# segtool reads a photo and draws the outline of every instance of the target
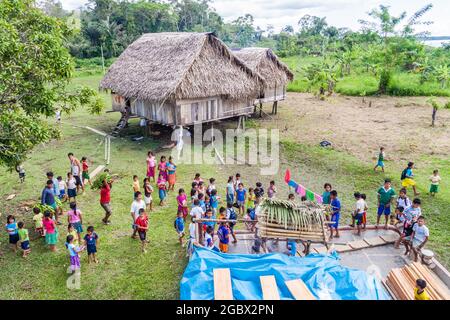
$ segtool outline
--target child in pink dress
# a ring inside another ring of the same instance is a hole
[[[185,192],[184,189],[179,189],[179,194],[177,197],[178,208],[178,212],[182,212],[183,216],[184,221],[185,220],[188,213],[187,201],[187,197]]]
[[[153,152],[149,151],[148,153],[147,160],[147,176],[149,179],[150,182],[153,177],[153,181],[155,181],[155,176],[156,160],[154,155]]]
[[[159,174],[160,175],[167,181],[168,180],[167,167],[166,157],[164,156],[162,156],[160,160],[160,162],[158,166]]]

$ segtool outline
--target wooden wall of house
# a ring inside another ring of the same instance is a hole
[[[164,104],[143,100],[139,100],[137,99],[131,102],[131,113],[140,117],[148,119],[152,121],[160,123],[169,125],[173,125],[177,124],[177,120],[175,111],[176,107],[174,103],[168,102],[162,103]]]
[[[223,99],[219,97],[213,97],[199,100],[183,100],[177,101],[177,110],[179,110],[179,124],[186,125],[190,125],[199,122],[209,122],[215,120],[223,119],[237,116],[251,114],[254,109],[254,103],[253,99],[248,99],[237,101],[235,100]]]
[[[264,97],[258,100],[263,103],[268,102],[280,101],[285,100],[286,96],[286,86],[282,86],[284,87],[266,87],[264,91]]]
[[[249,99],[238,101],[219,98],[221,97],[212,97],[208,98],[195,100],[179,100],[175,102],[166,102],[162,105],[158,103],[144,100],[137,100],[131,101],[131,113],[158,123],[169,125],[181,125],[185,126],[192,125],[197,122],[207,122],[243,115],[247,115],[253,113],[254,107],[254,99]]]

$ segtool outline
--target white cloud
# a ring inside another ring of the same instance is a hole
[[[330,0],[220,0],[213,0],[212,5],[220,15],[224,17],[225,21],[231,21],[236,18],[248,13],[254,16],[256,25],[264,29],[268,24],[272,24],[278,31],[286,25],[291,25],[295,28],[299,19],[306,14],[321,16],[326,16],[329,24],[339,27],[346,27],[355,30],[359,29],[358,19],[365,18],[368,11],[380,4],[390,5],[395,15],[405,10],[410,14],[424,6],[431,1],[435,6],[424,18],[436,22],[432,25],[425,28],[435,35],[450,35],[450,19],[447,18],[450,11],[450,1],[446,0]],[[88,2],[87,0],[61,0],[65,9],[76,9]]]

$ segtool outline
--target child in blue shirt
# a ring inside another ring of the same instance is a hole
[[[236,190],[236,194],[237,204],[239,208],[239,214],[242,216],[244,216],[245,210],[245,206],[246,194],[247,192],[243,185],[243,183],[239,183],[238,186],[238,188]]]
[[[213,215],[214,216],[218,215],[217,214],[218,205],[220,197],[217,196],[217,191],[218,190],[215,189],[211,190],[210,197],[209,202],[210,200],[210,207],[212,211]]]
[[[15,252],[17,251],[19,239],[20,239],[18,231],[18,227],[16,223],[15,217],[12,215],[8,215],[7,220],[5,227],[9,235],[9,242],[11,246],[11,249]]]
[[[183,238],[185,234],[184,231],[184,223],[183,212],[178,210],[177,217],[174,223],[177,234],[178,234],[180,245],[183,246]]]
[[[96,258],[97,250],[98,236],[94,231],[94,227],[90,225],[87,229],[87,233],[84,238],[85,244],[86,249],[87,247],[88,259],[88,263],[89,263],[93,262],[98,263],[97,256]]]
[[[339,236],[339,231],[338,231],[340,215],[341,208],[341,204],[340,201],[337,196],[338,196],[337,192],[338,191],[334,190],[330,192],[331,205],[332,211],[331,221],[335,223],[331,225],[330,226],[330,239],[334,238],[333,237],[333,230],[337,231],[335,237],[338,238]]]

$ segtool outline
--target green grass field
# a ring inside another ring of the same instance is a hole
[[[442,89],[437,81],[431,81],[421,84],[419,75],[415,74],[397,71],[394,75],[388,87],[388,94],[394,96],[450,96],[450,86]],[[355,96],[369,96],[377,94],[378,90],[378,78],[371,74],[366,72],[356,63],[354,63],[351,75],[339,79],[336,88],[336,92],[344,95]],[[308,83],[303,74],[302,68],[313,63],[321,63],[322,57],[316,57],[290,56],[282,59],[295,74],[295,78],[293,82],[288,85],[288,91],[293,92],[307,92],[309,88]]]
[[[99,193],[89,190],[78,198],[78,205],[84,214],[84,226],[93,225],[100,237],[99,254],[100,265],[88,265],[86,254],[82,255],[81,290],[68,290],[66,285],[69,257],[63,245],[66,232],[66,225],[59,228],[60,235],[57,253],[51,253],[40,239],[31,241],[32,252],[27,261],[21,258],[20,253],[14,254],[9,250],[6,233],[2,230],[0,237],[0,299],[177,299],[179,295],[179,282],[186,264],[185,250],[180,248],[173,226],[176,210],[175,196],[170,193],[168,206],[159,208],[150,214],[149,253],[141,254],[138,241],[131,239],[131,220],[129,209],[132,199],[132,175],[137,174],[140,178],[144,177],[146,152],[167,142],[157,138],[136,142],[124,137],[112,139],[110,171],[120,176],[120,180],[115,183],[112,190],[113,224],[105,227],[99,222],[103,215],[103,210],[98,203]],[[0,169],[1,224],[5,224],[5,216],[14,213],[19,220],[24,220],[31,232],[31,213],[24,208],[37,200],[46,181],[45,172],[51,170],[60,175],[65,175],[70,166],[66,154],[72,150],[78,157],[85,156],[94,161],[91,170],[103,163],[103,148],[101,137],[79,126],[89,126],[109,132],[118,120],[118,114],[109,113],[98,116],[90,116],[83,110],[78,110],[69,117],[63,117],[61,140],[50,142],[35,149],[25,164],[27,178],[25,184],[20,184],[16,173]],[[356,189],[369,195],[371,209],[374,207],[375,192],[385,176],[380,173],[375,174],[371,170],[372,165],[364,163],[344,153],[283,141],[281,149],[285,160],[279,172],[288,167],[292,167],[306,185],[320,193],[324,182],[330,181],[340,193],[347,213],[353,206],[352,194]],[[450,161],[423,156],[417,173],[419,185],[426,186],[430,168],[440,168],[443,181],[441,194],[435,199],[429,198],[423,188],[424,208],[432,234],[430,246],[446,266],[450,266],[448,226],[450,222],[447,210],[450,206]],[[219,190],[223,197],[227,176],[235,173],[236,167],[231,168],[209,165],[179,165],[177,173],[177,186],[187,189],[195,172],[200,172],[204,178],[216,177]],[[73,84],[84,84],[97,89],[101,75],[89,75],[74,79]],[[253,184],[258,177],[254,168],[239,166],[244,180]],[[388,171],[385,175],[393,178],[397,191],[399,176],[397,165],[388,162]],[[275,178],[280,189],[280,198],[286,191],[281,173]],[[138,134],[137,120],[133,120],[127,133],[131,135]],[[252,126],[257,127],[264,125],[257,120],[252,120]],[[12,201],[4,201],[9,194],[17,194]],[[261,178],[265,185],[274,177]],[[109,104],[109,95],[103,94],[105,101]],[[349,222],[348,213],[342,223]],[[373,221],[373,208],[369,218]]]

